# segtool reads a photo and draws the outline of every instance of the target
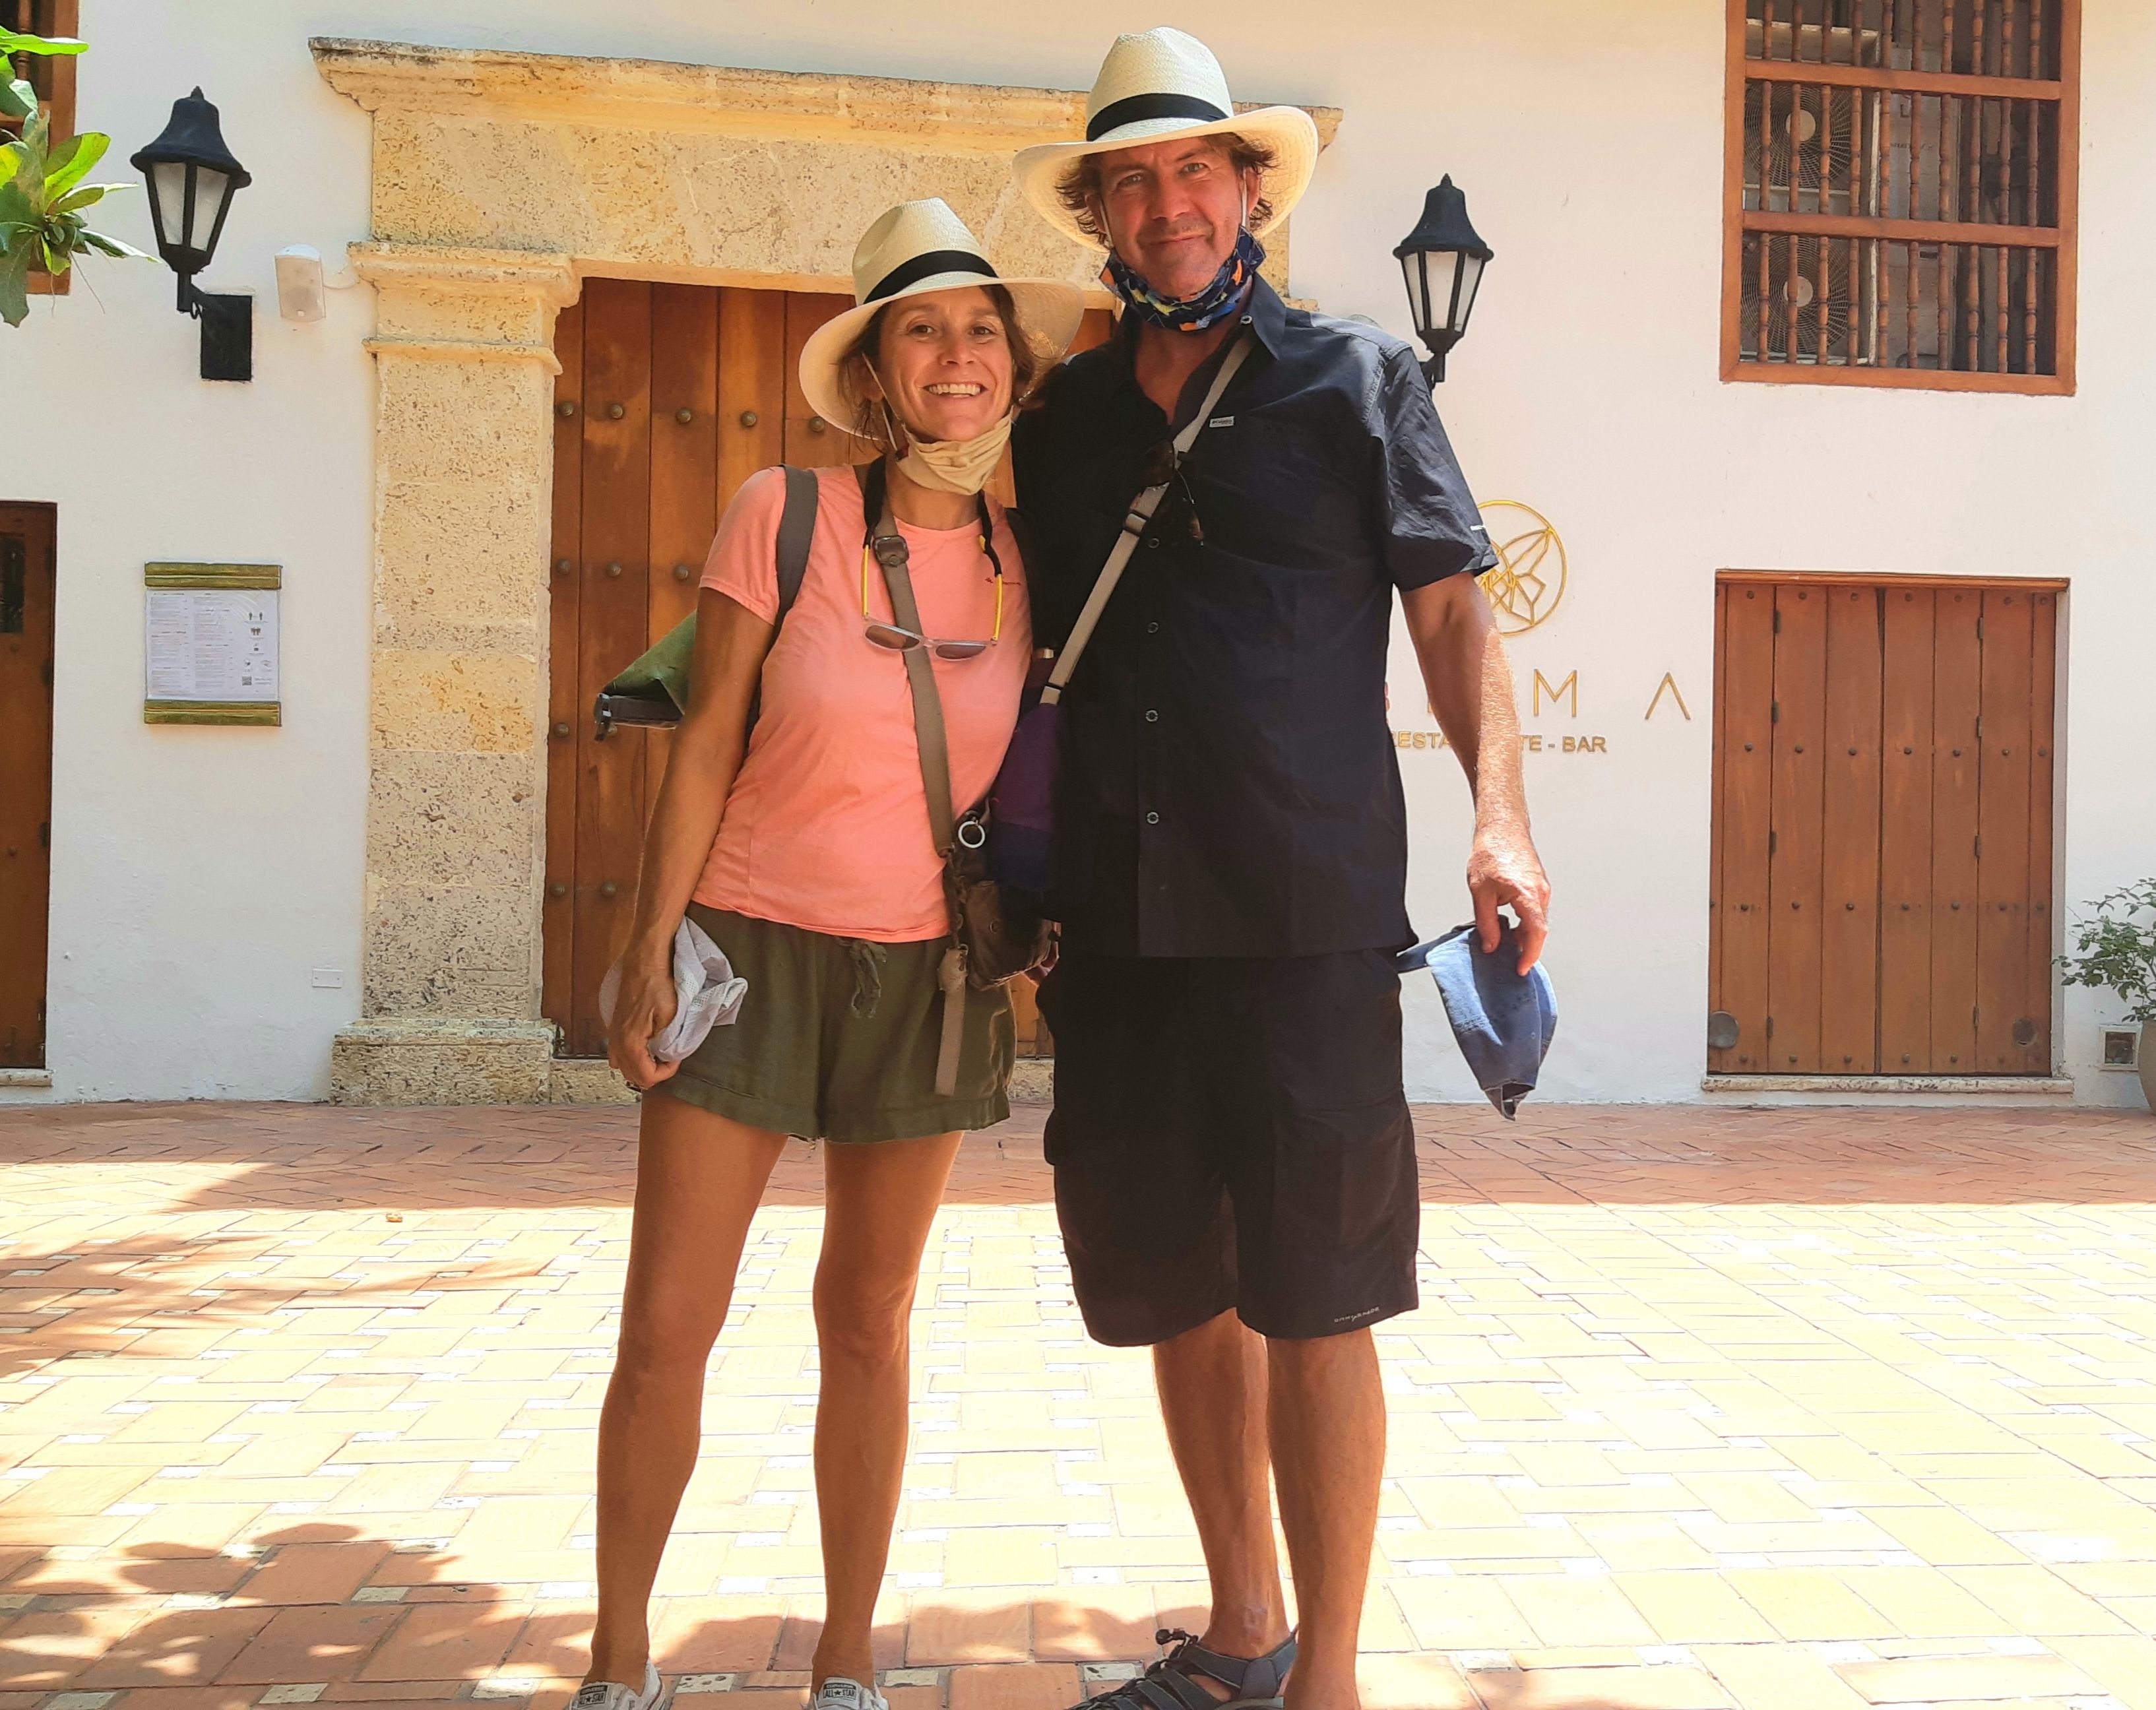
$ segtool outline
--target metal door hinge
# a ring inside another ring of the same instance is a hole
[[[1980,862],[1981,859],[1981,838],[1979,834],[1973,839],[1973,855],[1974,859]]]
[[[1772,701],[1770,704],[1770,723],[1779,723],[1779,712],[1778,701]]]
[[[1770,1014],[1764,1019],[1764,1031],[1766,1038],[1771,1041],[1774,1035],[1774,1019]]]
[[[1778,844],[1778,833],[1770,828],[1768,852],[1771,857],[1777,852]]]
[[[1781,631],[1782,626],[1782,614],[1778,608],[1772,613],[1773,623],[1773,632],[1778,635]]]
[[[49,851],[50,848],[50,832],[49,821],[40,823],[39,831],[40,849]]]
[[[54,661],[50,659],[46,659],[42,664],[40,669],[40,678],[42,686],[49,689],[53,688],[54,680]]]

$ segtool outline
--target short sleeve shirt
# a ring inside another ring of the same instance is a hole
[[[932,842],[904,657],[865,639],[862,566],[865,521],[860,487],[850,467],[820,470],[819,511],[803,582],[762,669],[760,713],[693,900],[706,906],[838,936],[897,943],[941,937],[949,930],[941,861]],[[974,660],[934,662],[959,810],[976,805],[991,785],[1014,723],[1032,646],[1024,567],[1001,507],[990,506],[1005,583],[1000,640]],[[977,640],[992,634],[996,601],[993,570],[975,526],[936,531],[900,522],[921,622],[936,638]],[[729,506],[711,547],[701,581],[768,621],[778,613],[776,532],[785,501],[782,473],[770,469],[750,477]],[[892,609],[880,567],[871,564],[866,588],[870,614],[890,623]]]
[[[1375,327],[1289,308],[1261,278],[1254,287],[1241,333],[1255,342],[1137,550],[1064,699],[1051,901],[1073,953],[1182,957],[1301,956],[1411,942],[1404,902],[1407,817],[1384,697],[1392,594],[1496,563],[1474,503],[1409,347]],[[1042,638],[1060,641],[1086,598],[1142,480],[1147,454],[1176,429],[1136,383],[1129,328],[1059,370],[1014,436],[1019,496],[1035,549],[1032,594]],[[1185,386],[1180,414],[1194,412],[1214,372],[1209,362]]]

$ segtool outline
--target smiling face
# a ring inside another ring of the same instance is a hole
[[[870,398],[885,397],[916,439],[927,441],[970,439],[999,423],[1012,409],[1015,382],[1011,330],[997,303],[983,287],[962,287],[906,298],[892,306],[880,318],[874,372],[864,390]]]
[[[1163,296],[1181,300],[1195,296],[1207,288],[1233,251],[1247,204],[1256,203],[1261,176],[1255,169],[1236,170],[1224,136],[1178,139],[1104,153],[1096,158],[1093,176],[1106,234],[1116,254]]]

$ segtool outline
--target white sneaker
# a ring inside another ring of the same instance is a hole
[[[870,1687],[846,1677],[834,1677],[827,1679],[817,1692],[809,1710],[889,1710],[887,1699]]]
[[[572,1702],[573,1710],[653,1710],[661,1692],[661,1679],[654,1666],[647,1660],[641,1692],[620,1682],[595,1681],[581,1687]]]

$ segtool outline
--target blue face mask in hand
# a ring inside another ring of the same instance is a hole
[[[1265,259],[1267,251],[1247,228],[1240,230],[1235,247],[1209,285],[1197,295],[1183,300],[1158,295],[1146,280],[1111,252],[1101,275],[1102,283],[1143,321],[1173,331],[1194,332],[1210,327],[1235,311],[1246,290]]]
[[[1512,1121],[1520,1101],[1533,1089],[1557,1027],[1557,1009],[1551,981],[1540,963],[1526,975],[1518,973],[1518,928],[1505,923],[1497,952],[1487,954],[1481,949],[1478,929],[1471,923],[1401,953],[1395,964],[1403,974],[1426,968],[1435,978],[1456,1041],[1477,1083],[1502,1116]]]

